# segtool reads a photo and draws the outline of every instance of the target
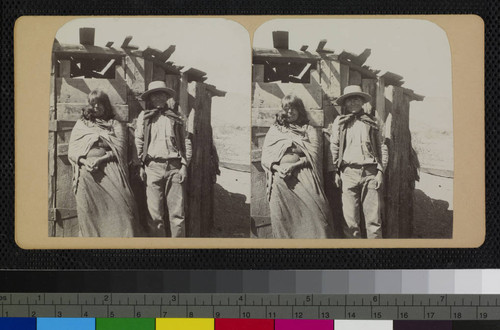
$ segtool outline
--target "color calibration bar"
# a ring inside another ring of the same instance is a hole
[[[232,319],[75,319],[53,318],[0,318],[0,329],[5,330],[120,330],[251,330],[467,330],[500,330],[500,323],[492,321],[363,321],[341,320],[254,320]]]
[[[317,294],[500,294],[500,269],[466,269],[462,270],[208,270],[118,271],[4,271],[0,272],[0,292],[123,292],[136,293],[159,292],[190,293],[294,293]]]

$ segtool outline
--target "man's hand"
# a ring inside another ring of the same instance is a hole
[[[181,168],[178,173],[179,175],[179,183],[183,183],[186,180],[187,176],[187,167],[183,164]]]
[[[378,171],[377,174],[374,179],[375,183],[375,189],[377,189],[377,190],[382,186],[383,182],[383,173],[380,171]]]
[[[339,173],[335,173],[334,182],[334,183],[337,188],[341,188],[342,183],[341,180],[340,175]]]
[[[142,167],[140,167],[139,174],[139,176],[142,182],[145,183],[146,183],[146,173],[144,168]]]
[[[172,97],[168,99],[166,103],[167,104],[167,108],[173,110],[175,107],[176,101]]]

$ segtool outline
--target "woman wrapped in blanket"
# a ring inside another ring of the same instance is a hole
[[[81,236],[88,237],[131,237],[137,235],[135,223],[137,219],[137,208],[128,179],[127,150],[127,137],[124,125],[114,119],[113,109],[107,94],[99,90],[94,90],[89,94],[88,101],[91,108],[83,110],[82,117],[76,123],[72,131],[69,145],[68,156],[73,168],[73,188],[76,195],[77,212]]]
[[[267,197],[269,201],[272,232],[274,238],[331,238],[333,233],[331,226],[331,212],[323,188],[320,160],[321,151],[320,136],[315,128],[310,125],[304,105],[301,99],[294,95],[287,95],[282,100],[282,108],[284,112],[276,115],[276,120],[267,133],[262,150],[262,157],[261,162],[266,174]]]

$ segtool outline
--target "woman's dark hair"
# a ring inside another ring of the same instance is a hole
[[[114,113],[112,108],[111,103],[107,94],[101,90],[97,89],[91,91],[88,97],[88,102],[90,106],[82,110],[82,117],[87,120],[93,121],[97,118],[95,114],[94,108],[95,104],[101,104],[104,108],[104,115],[99,119],[108,120],[114,118]]]
[[[293,94],[288,94],[281,100],[282,109],[285,110],[289,108],[295,108],[298,112],[298,117],[295,123],[300,126],[304,125],[309,123],[309,122],[303,101],[297,96]],[[276,121],[279,125],[286,126],[290,124],[288,121],[287,116],[281,112],[281,113],[276,114]]]

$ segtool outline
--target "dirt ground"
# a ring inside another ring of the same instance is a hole
[[[421,172],[420,175],[420,181],[416,183],[414,198],[414,211],[413,238],[451,238],[453,230],[453,178],[442,177]]]
[[[238,238],[248,238],[250,235],[250,173],[228,169],[220,166],[221,175],[217,177],[217,182],[214,188],[214,227],[210,233],[210,237]]]

